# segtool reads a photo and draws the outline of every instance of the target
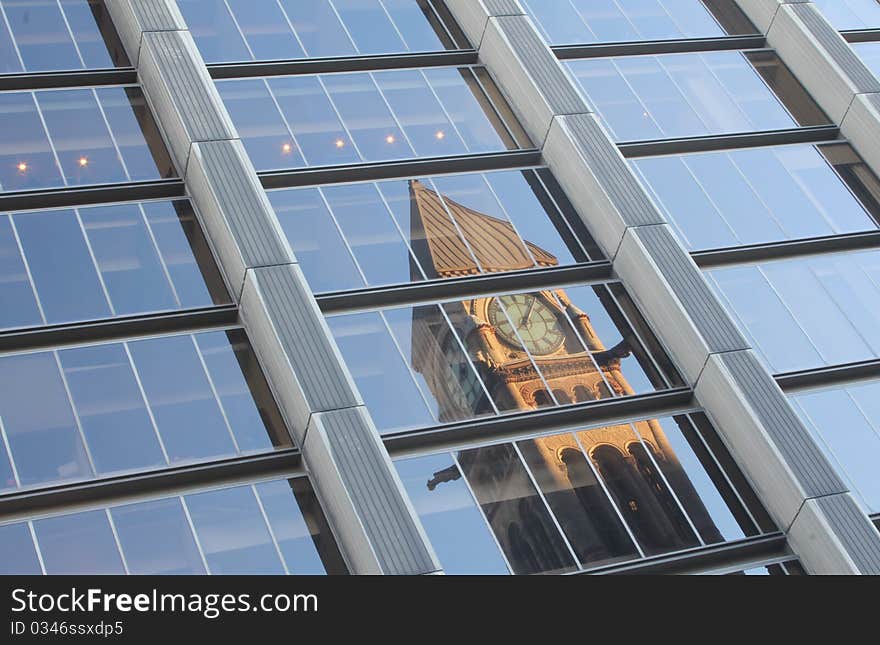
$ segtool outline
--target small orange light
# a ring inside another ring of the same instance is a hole
[[[345,141],[341,139],[337,139],[335,142],[335,146],[340,149],[344,147],[345,145]]]
[[[88,165],[89,161],[87,157],[83,156],[78,159],[78,163],[80,167],[85,167]]]
[[[26,172],[28,168],[28,166],[26,162],[21,162],[17,164],[17,168],[19,172]]]
[[[435,138],[438,140],[443,140],[445,137],[445,133],[442,131],[438,131],[437,133],[436,131]]]
[[[292,147],[290,143],[284,143],[281,148],[283,154],[290,154],[292,150]]]
[[[395,136],[391,134],[388,134],[385,139],[386,143],[391,144],[393,144],[396,140]]]

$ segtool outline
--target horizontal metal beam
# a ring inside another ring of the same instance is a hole
[[[840,365],[780,374],[773,376],[777,383],[783,391],[788,392],[845,383],[852,381],[875,378],[880,378],[880,359],[870,360]]]
[[[731,264],[748,263],[814,254],[860,250],[880,247],[880,231],[871,231],[867,232],[822,237],[710,250],[698,251],[691,254],[696,264],[702,268],[714,267]]]
[[[609,399],[477,419],[442,425],[430,428],[383,435],[382,439],[390,455],[395,457],[470,443],[484,443],[489,440],[499,441],[538,431],[543,434],[549,431],[569,429],[607,422],[612,423],[622,420],[650,416],[666,416],[673,413],[681,413],[694,407],[693,392],[688,388],[676,388],[660,392],[627,397]]]
[[[271,189],[387,179],[405,178],[409,177],[464,172],[473,172],[538,166],[541,162],[541,152],[534,149],[521,150],[460,157],[442,157],[315,168],[306,168],[283,171],[261,172],[259,176],[264,188]]]
[[[175,494],[184,488],[225,483],[251,477],[267,477],[276,474],[285,474],[301,469],[301,455],[297,449],[289,448],[269,453],[166,468],[158,470],[58,485],[40,489],[19,491],[0,495],[0,521],[28,518],[38,513],[72,510],[72,506],[118,503],[128,498],[158,497],[164,493]]]
[[[164,179],[155,181],[95,186],[67,187],[45,190],[28,191],[0,194],[0,211],[6,211],[81,206],[100,203],[182,197],[186,195],[185,183],[178,179]]]
[[[787,545],[785,535],[777,532],[772,534],[749,538],[728,543],[684,551],[668,555],[657,556],[634,562],[620,564],[582,572],[577,575],[661,575],[695,573],[720,566],[728,566],[742,561],[743,567],[754,566],[754,560],[769,559],[789,556],[793,557]]]
[[[826,126],[815,126],[750,133],[744,133],[632,142],[622,142],[617,145],[625,158],[634,158],[659,155],[714,151],[728,149],[806,143],[815,143],[839,141],[839,128],[833,124]]]
[[[700,38],[672,40],[637,41],[614,43],[601,43],[585,45],[569,45],[552,47],[552,50],[560,60],[587,58],[695,52],[730,50],[761,49],[766,48],[766,40],[763,35],[741,35],[713,38]]]
[[[234,304],[216,307],[134,316],[102,320],[5,331],[0,332],[0,352],[10,352],[96,342],[102,342],[138,336],[154,335],[195,330],[202,330],[209,327],[229,326],[238,324],[238,310]]]
[[[136,71],[132,68],[113,68],[98,70],[83,70],[43,73],[0,74],[0,91],[23,90],[30,90],[92,86],[119,85],[129,85],[138,83]]]
[[[845,40],[851,43],[870,42],[880,40],[880,29],[865,29],[863,30],[854,30],[842,31],[841,34]]]
[[[328,73],[445,66],[460,66],[477,64],[478,58],[476,50],[452,50],[438,52],[409,54],[382,55],[362,57],[342,57],[250,62],[208,65],[208,71],[213,79],[226,79],[252,77]]]
[[[538,289],[590,282],[607,281],[612,278],[612,266],[607,260],[564,267],[541,268],[452,279],[441,279],[388,287],[379,287],[363,290],[318,294],[316,298],[321,309],[325,313],[377,308],[391,305],[435,302],[452,298],[461,299],[514,290]]]

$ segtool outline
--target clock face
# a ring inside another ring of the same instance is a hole
[[[530,294],[515,294],[517,295],[502,296],[491,301],[488,308],[488,320],[496,329],[499,337],[510,345],[517,347],[521,346],[517,333],[528,351],[534,355],[546,355],[558,349],[563,343],[565,336],[562,324],[555,310],[542,299]]]

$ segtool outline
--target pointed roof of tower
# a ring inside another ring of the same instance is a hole
[[[558,259],[552,254],[538,246],[527,241],[523,242],[510,222],[479,212],[440,195],[417,180],[412,180],[410,184],[411,204],[411,239],[420,243],[412,245],[419,260],[429,277],[449,277],[532,268],[537,264],[542,267],[558,266]],[[450,219],[444,204],[455,219],[455,225]]]

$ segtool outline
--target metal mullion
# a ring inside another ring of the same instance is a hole
[[[383,309],[373,313],[378,314],[387,333],[404,364],[425,406],[429,416],[439,422],[438,416],[434,412],[430,403],[415,375],[414,371],[410,366],[410,361],[407,360],[406,355],[400,346],[399,342],[385,316]]]
[[[48,143],[51,150],[61,177],[64,187],[70,187],[65,170],[61,163],[52,137],[46,123],[42,108],[37,99],[35,91],[30,91],[31,98],[36,109],[37,114],[41,122]]]
[[[781,108],[785,111],[795,124],[800,125],[799,121],[764,77],[757,69],[750,59],[745,54],[755,50],[744,50],[739,53],[746,61],[764,85],[769,91],[771,95],[777,102]],[[792,73],[793,80],[799,84],[800,82],[799,78]],[[785,62],[780,57],[779,62],[785,67]],[[824,114],[818,104],[815,106],[820,110],[820,114]],[[768,50],[778,56],[775,49]],[[805,93],[806,95],[806,88],[803,88]]]
[[[467,149],[467,152],[473,154],[460,130],[446,108],[444,104],[426,75],[423,68],[420,68],[416,70],[431,93],[441,110],[443,114],[459,138]]]
[[[415,157],[417,158],[420,156],[403,126],[396,115],[384,93],[374,77],[375,72],[367,72],[370,79],[371,83],[381,98],[393,121],[400,131]]]
[[[476,368],[471,357],[457,331],[451,321],[443,305],[439,303],[434,305],[439,308],[452,336],[458,345],[463,356],[467,361],[472,373],[476,376],[477,381],[480,385],[496,416],[500,416],[501,414],[483,379]]]
[[[40,545],[33,525],[33,521],[29,520],[24,521],[28,527],[29,533],[31,537],[40,568],[41,568],[42,575],[47,575],[47,573]]]
[[[588,430],[574,431],[570,433],[580,450],[585,461],[588,465],[595,479],[604,492],[607,502],[614,511],[633,544],[636,548],[640,558],[645,558],[646,554],[637,538],[623,516],[614,497],[609,491],[605,482],[592,460],[590,453],[584,447],[577,432],[589,432],[589,428]]]
[[[151,421],[152,426],[167,466],[172,464],[168,454],[164,441],[158,428],[158,424],[156,420],[149,400],[147,396],[138,370],[127,342],[123,342],[122,344],[128,360],[145,408]]]
[[[185,494],[176,495],[176,496],[180,503],[188,525],[192,534],[193,540],[196,546],[206,574],[209,575],[213,575],[209,566],[203,547],[186,502]]]
[[[527,464],[516,441],[509,443],[513,448],[519,460],[535,490],[540,498],[547,512],[568,550],[577,569],[584,570],[581,562],[568,538],[550,506],[550,505],[533,474]]]
[[[653,351],[651,351],[651,345],[646,342],[621,305],[617,296],[610,288],[606,288],[611,284],[619,284],[623,286],[621,282],[615,282],[611,283],[605,282],[606,292],[614,302],[621,316],[626,322],[628,327],[628,331],[635,337],[644,353],[664,382],[667,388],[674,387],[670,380],[669,376],[657,361]],[[665,352],[665,348],[660,344],[658,339],[657,347],[660,352]],[[675,366],[669,356],[670,363]],[[625,338],[621,332],[621,336]]]
[[[621,56],[658,55],[677,53],[691,53],[719,51],[767,49],[765,37],[759,34],[727,34],[720,36],[697,37],[674,39],[660,39],[640,41],[608,42],[599,42],[551,45],[551,50],[561,60],[589,58],[601,58]]]
[[[508,569],[510,575],[516,575],[514,570],[492,527],[492,526],[470,483],[464,473],[462,469],[456,452],[450,452],[449,455],[452,459],[473,501],[478,512],[486,525],[488,532],[496,546],[501,557]]]
[[[206,362],[196,339],[196,334],[189,334],[189,335],[207,379],[216,403],[221,413],[230,436],[237,455],[241,455],[242,453],[236,439],[221,399],[217,390],[213,379],[207,366]]]
[[[49,324],[38,293],[36,287],[22,243],[15,224],[13,213],[9,213],[8,216],[12,232],[16,242],[27,278],[33,294],[43,324]]]
[[[262,517],[266,525],[275,550],[278,556],[286,575],[290,575],[291,573],[290,569],[283,555],[278,541],[259,494],[254,483],[250,483],[249,487],[254,495]]]
[[[131,175],[128,169],[115,135],[111,127],[103,105],[97,93],[97,88],[91,88],[91,91],[94,97],[103,121],[120,163],[128,181],[132,181]]]
[[[442,28],[452,45],[452,49],[459,49],[459,44],[453,35],[449,27],[440,15],[435,5],[434,0],[427,0],[426,5],[434,16],[437,22]],[[430,25],[430,19],[426,17],[426,18]],[[442,44],[442,38],[437,38],[441,40],[441,46]]]
[[[575,326],[565,311],[565,307],[554,292],[552,296],[553,301],[558,305],[562,312],[565,320],[568,327],[574,334],[579,346],[582,348],[594,366],[602,381],[607,387],[613,399],[615,395],[615,390],[611,386],[604,372],[595,359],[592,352],[587,346],[579,331]]]
[[[361,151],[345,120],[342,116],[331,93],[327,88],[321,74],[314,75],[332,108],[335,115],[338,120],[340,125],[351,142],[357,155],[361,161],[367,161],[366,157]]]
[[[91,242],[87,234],[78,209],[73,209],[81,232],[91,260],[93,264],[96,274],[110,311],[111,317],[115,317],[117,315],[98,262],[93,250]]]
[[[252,59],[253,60],[257,60],[257,58],[253,51],[247,38],[240,26],[234,13],[226,0],[222,0],[223,4],[227,10],[230,17],[235,27],[238,31],[240,36]]]
[[[414,262],[420,273],[423,279],[428,280],[425,272],[412,248],[410,236],[405,234],[379,185],[380,182],[369,182],[379,196],[391,220],[399,234],[404,244],[407,249],[412,262]]]
[[[114,541],[119,552],[120,557],[124,570],[126,576],[131,574],[121,543],[119,536],[110,512],[110,507],[108,506],[103,509],[105,516],[106,517],[113,535]]]
[[[557,399],[545,377],[535,361],[529,349],[528,349],[519,332],[516,325],[510,317],[506,307],[499,297],[498,302],[502,312],[510,325],[512,329],[535,371],[544,385],[549,396],[554,405],[558,407],[561,405]],[[508,295],[525,295],[521,292]]]
[[[27,72],[27,68],[22,57],[18,43],[2,4],[0,4],[0,17],[3,21],[10,36],[10,39],[23,72]]]
[[[341,239],[353,262],[365,286],[370,284],[344,232],[336,217],[330,204],[325,195],[321,186],[317,186],[316,189],[323,204],[329,215],[334,226],[337,230]]]
[[[159,246],[157,239],[150,223],[143,208],[143,204],[138,202],[138,208],[154,249],[156,253],[163,271],[178,307],[183,308],[182,302],[180,298],[164,257]]]
[[[865,214],[868,220],[880,228],[880,224],[856,194],[853,188],[824,153],[822,149],[817,145],[809,146],[816,152],[826,166],[834,175],[843,187]],[[843,234],[835,230],[834,224],[826,215],[824,208],[817,208],[820,212],[821,217],[828,223],[830,228],[834,234]],[[800,177],[790,172],[789,176],[803,189],[808,187]],[[811,194],[804,190],[810,202],[816,205]],[[867,166],[864,161],[857,157],[858,161]],[[868,166],[868,170],[873,174],[873,170]],[[845,147],[853,147],[847,143]]]
[[[10,466],[12,470],[15,483],[17,489],[21,489],[21,482],[9,441],[2,415],[0,413],[0,436],[4,445]]]
[[[56,4],[63,20],[68,33],[70,35],[71,41],[83,68],[87,68],[78,44],[72,30],[65,12],[59,0],[56,0]]]
[[[446,213],[455,229],[470,255],[474,260],[478,270],[481,275],[489,275],[482,265],[479,258],[471,246],[469,241],[461,229],[456,219],[452,214],[445,201],[441,193],[433,180],[433,177],[426,177],[426,181],[430,183],[434,192],[438,195]]]
[[[865,361],[776,374],[772,377],[787,395],[806,390],[845,384],[852,384],[867,381],[876,381],[880,376],[880,359],[870,359]]]
[[[628,424],[633,431],[640,445],[647,455],[657,473],[663,481],[667,490],[674,500],[677,506],[689,525],[700,544],[704,546],[707,544],[700,534],[680,500],[675,490],[670,484],[665,474],[658,464],[650,448],[650,443],[647,442],[638,430],[634,423]]]
[[[281,119],[297,149],[307,167],[308,165],[308,161],[305,156],[304,150],[300,145],[287,118],[276,97],[273,90],[269,84],[267,78],[261,78],[261,80]]]
[[[68,401],[73,415],[82,444],[92,472],[92,477],[98,476],[98,471],[95,465],[93,457],[83,429],[81,420],[77,409],[66,377],[57,350],[52,350],[51,353],[54,359],[67,396]]]

